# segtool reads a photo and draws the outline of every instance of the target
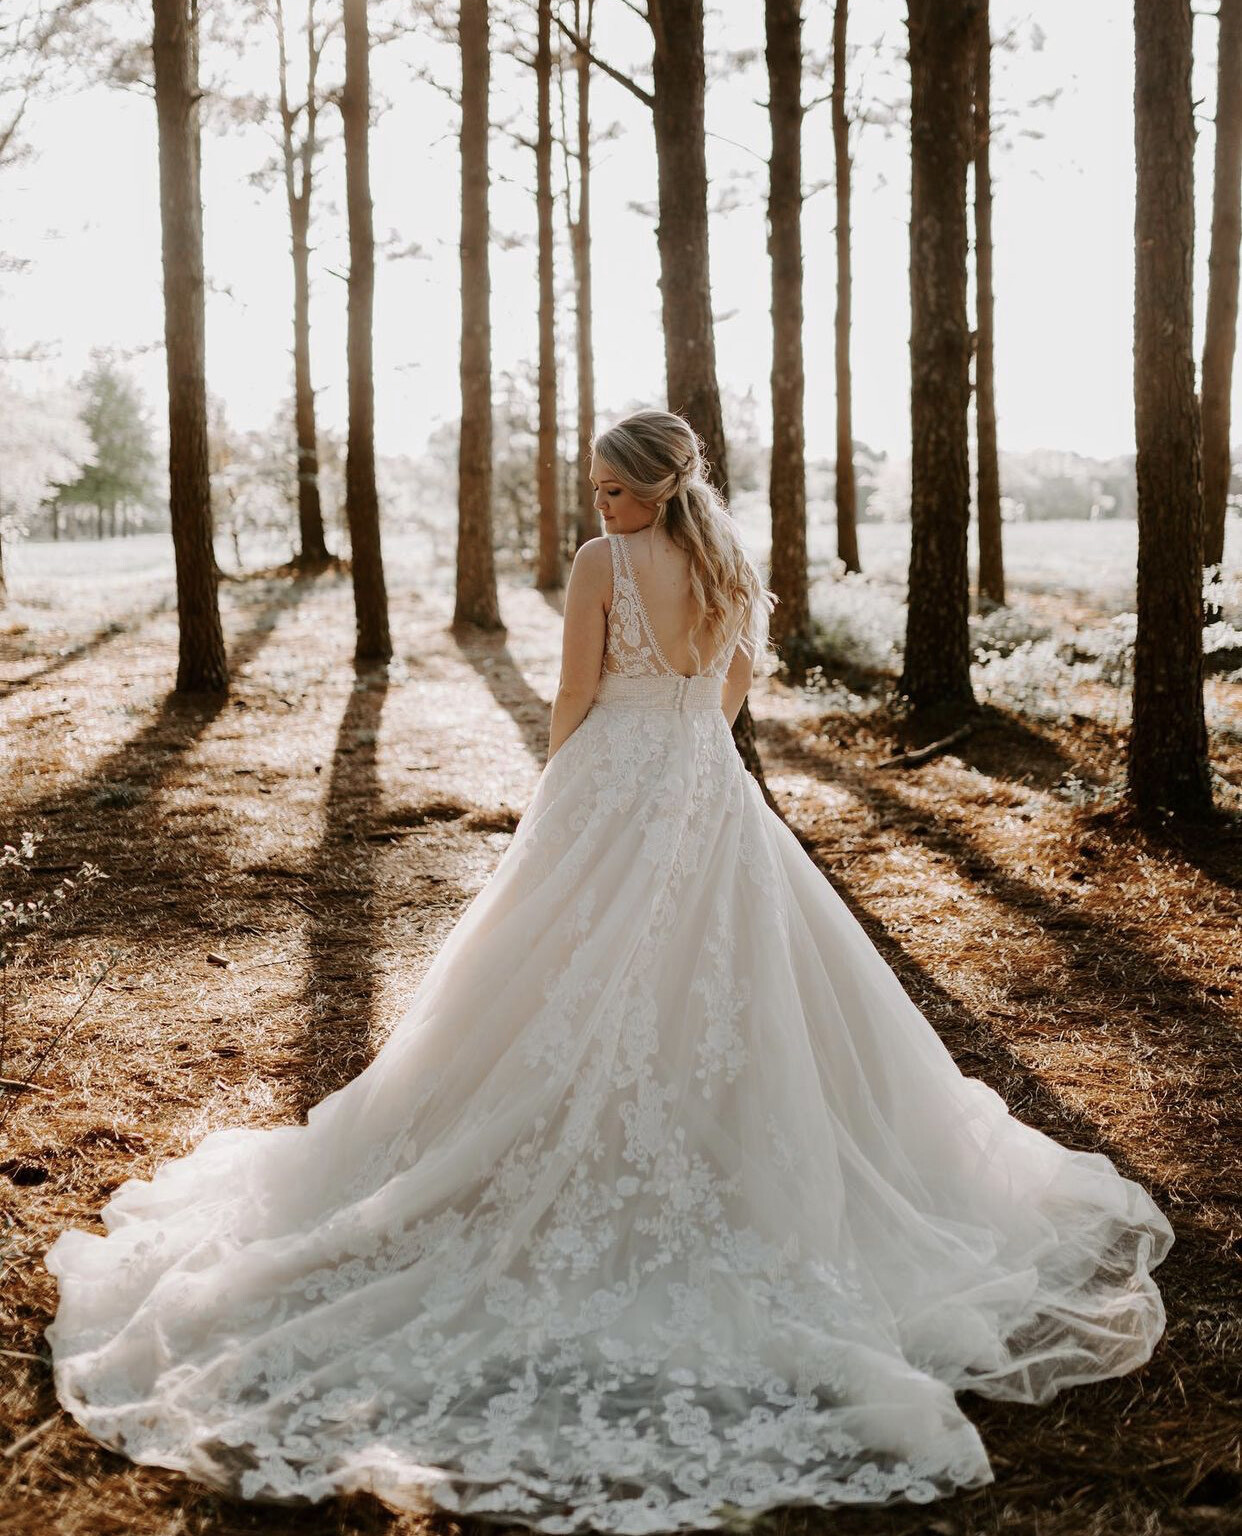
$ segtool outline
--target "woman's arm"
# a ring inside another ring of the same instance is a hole
[[[735,650],[726,675],[722,690],[722,708],[731,729],[741,708],[753,680],[754,670],[751,657],[740,642]]]
[[[606,602],[611,591],[612,557],[608,537],[599,537],[583,543],[575,556],[566,593],[562,645],[562,661],[559,685],[553,705],[549,741],[548,762],[582,722],[590,708],[598,688],[606,639]]]

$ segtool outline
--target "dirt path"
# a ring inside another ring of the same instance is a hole
[[[0,640],[0,716],[7,748],[0,842],[40,832],[33,896],[89,859],[108,875],[29,946],[29,963],[9,971],[7,1074],[18,1076],[112,957],[104,982],[39,1077],[51,1093],[23,1093],[0,1132],[3,1261],[0,1447],[0,1525],[12,1533],[399,1531],[416,1526],[362,1497],[296,1513],[221,1500],[185,1479],[101,1451],[56,1408],[41,1334],[56,1300],[40,1256],[63,1226],[88,1225],[110,1191],[224,1124],[286,1122],[354,1075],[381,1045],[446,934],[495,866],[541,771],[560,640],[557,610],[528,586],[505,586],[506,637],[453,638],[448,591],[420,591],[417,565],[393,572],[394,666],[355,676],[348,578],[229,582],[222,595],[235,689],[219,706],[166,703],[175,660],[175,616],[158,582],[112,600],[93,628],[58,630],[55,616]],[[783,1525],[836,1531],[1065,1533],[1226,1529],[1228,1503],[1241,1497],[1238,1388],[1227,1367],[1242,1343],[1236,1308],[1242,1240],[1236,1051],[1242,1000],[1237,827],[1169,845],[1073,802],[1072,781],[1101,782],[1115,767],[1121,745],[1093,726],[1031,728],[999,717],[949,754],[913,769],[880,769],[900,734],[882,709],[821,713],[807,697],[766,682],[751,697],[777,802],[967,1071],[992,1084],[1020,1116],[1077,1148],[1101,1151],[1148,1187],[1173,1221],[1179,1241],[1158,1274],[1171,1322],[1154,1360],[1131,1378],[1072,1390],[1039,1410],[962,1398],[995,1460],[997,1485],[932,1507],[790,1515]]]

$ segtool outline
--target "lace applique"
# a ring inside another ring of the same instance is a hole
[[[631,575],[620,535],[609,535],[613,566],[613,591],[607,626],[607,639],[605,653],[605,670],[627,677],[662,676],[673,670],[660,664],[654,645],[647,635],[645,613],[637,586]]]
[[[707,943],[707,949],[715,963],[706,974],[700,975],[694,983],[694,991],[704,998],[707,1023],[696,1050],[700,1063],[695,1075],[702,1084],[702,1095],[706,1100],[712,1097],[711,1078],[722,1073],[727,1083],[732,1083],[749,1060],[749,1054],[736,1022],[751,1002],[750,981],[733,982],[730,960],[734,946],[731,934],[731,922],[728,901],[720,894],[715,905],[715,924]]]
[[[656,638],[634,571],[626,535],[609,535],[613,567],[613,596],[608,617],[604,664],[604,671],[628,677],[683,676],[667,660]],[[731,638],[706,671],[697,675],[724,678],[742,627],[740,619]]]

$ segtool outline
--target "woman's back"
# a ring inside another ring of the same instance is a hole
[[[604,670],[629,675],[662,675],[670,672],[686,677],[705,674],[724,677],[737,641],[737,626],[724,646],[714,652],[707,650],[708,637],[699,635],[700,655],[697,666],[690,644],[690,633],[696,617],[690,588],[689,557],[664,531],[651,527],[632,533],[608,534],[613,554],[613,589],[609,615]]]

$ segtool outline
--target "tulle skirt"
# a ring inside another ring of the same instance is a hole
[[[1149,1359],[1166,1323],[1152,1274],[1174,1239],[1165,1215],[1103,1155],[1069,1149],[1013,1116],[993,1089],[962,1072],[866,934],[743,769],[710,679],[606,679],[594,708],[549,764],[493,877],[458,922],[373,1063],[296,1125],[216,1130],[187,1154],[119,1187],[101,1213],[107,1236],[65,1230],[45,1257],[59,1284],[59,1308],[48,1330],[59,1402],[103,1444],[248,1499],[298,1503],[365,1488],[399,1507],[502,1519],[552,1532],[689,1530],[736,1524],[780,1504],[922,1502],[994,1479],[984,1445],[954,1395],[957,1391],[1039,1404],[1064,1387],[1129,1372]]]

